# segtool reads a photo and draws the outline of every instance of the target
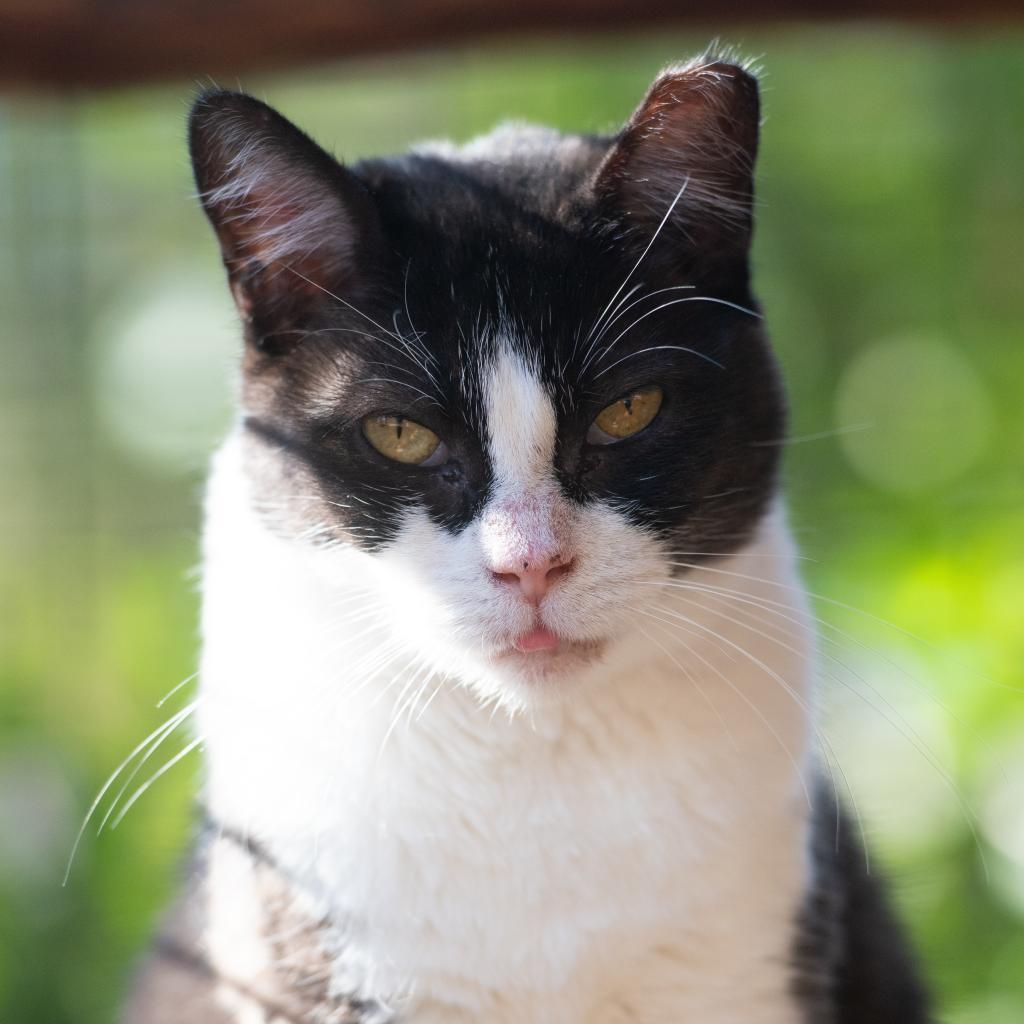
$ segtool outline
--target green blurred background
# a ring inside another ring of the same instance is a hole
[[[1024,1019],[1024,326],[1024,36],[835,27],[730,33],[730,39],[763,58],[766,111],[755,258],[759,289],[789,380],[794,416],[786,473],[794,521],[827,634],[826,723],[879,861],[888,866],[949,1023],[1016,1024]],[[98,1024],[110,1021],[137,954],[172,889],[189,834],[198,757],[186,758],[150,789],[116,831],[86,835],[66,889],[60,886],[66,857],[88,804],[124,754],[190,697],[186,686],[158,710],[155,702],[192,672],[196,660],[197,530],[204,461],[230,418],[237,334],[212,237],[192,197],[182,126],[194,82],[56,100],[0,95],[0,977],[2,1024]],[[240,84],[272,102],[345,159],[400,149],[422,136],[468,137],[509,116],[585,130],[613,128],[627,115],[660,64],[702,50],[706,36],[662,35],[494,46],[248,79]]]

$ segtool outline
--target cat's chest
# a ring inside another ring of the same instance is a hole
[[[609,841],[590,850],[573,849],[562,831],[541,826],[530,844],[498,832],[504,850],[464,831],[458,850],[436,838],[428,851],[397,838],[394,850],[376,845],[377,863],[366,866],[375,888],[363,894],[348,886],[335,888],[333,898],[348,900],[348,910],[329,915],[336,923],[321,936],[328,956],[312,958],[330,967],[318,974],[319,997],[324,1007],[367,1005],[365,1024],[479,1024],[697,1024],[794,1024],[798,1018],[790,994],[791,915],[804,883],[793,843],[754,828],[750,846],[729,858],[720,851],[707,860],[670,851],[674,837],[669,829],[663,858],[652,858],[630,843]],[[310,960],[308,938],[269,919],[261,929],[265,949],[256,959],[290,965]],[[219,888],[220,919],[237,917],[238,887]],[[228,871],[238,881],[237,856]],[[289,947],[289,935],[299,935],[299,947]],[[262,894],[255,885],[251,898],[262,904]],[[579,816],[582,830],[597,822]]]
[[[397,731],[387,740],[386,763],[323,800],[314,830],[277,835],[274,848],[313,892],[336,929],[335,983],[341,991],[387,996],[405,1007],[401,1020],[432,1022],[642,1024],[684,1020],[790,1022],[787,964],[791,922],[803,888],[799,813],[784,816],[787,773],[776,763],[765,763],[765,775],[778,772],[780,805],[769,810],[747,802],[731,745],[696,742],[678,719],[673,726],[665,717],[690,712],[695,735],[707,736],[709,725],[693,707],[619,708],[618,719],[597,708],[568,734],[550,722],[534,722],[527,756],[504,747],[502,733],[461,730],[457,716],[430,733]]]

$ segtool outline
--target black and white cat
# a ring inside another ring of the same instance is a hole
[[[747,69],[710,57],[664,71],[616,138],[562,135],[539,127],[509,126],[461,147],[439,144],[345,168],[259,100],[226,91],[202,94],[191,113],[191,150],[203,205],[217,232],[246,337],[240,422],[216,457],[207,502],[199,733],[205,742],[208,831],[188,892],[135,992],[126,1017],[137,1024],[294,1021],[432,1024],[915,1024],[926,1019],[925,1000],[900,933],[832,797],[814,726],[814,643],[778,491],[777,455],[785,424],[781,384],[749,284],[752,178],[759,128],[758,86]]]

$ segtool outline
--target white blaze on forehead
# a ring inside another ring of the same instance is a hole
[[[521,356],[502,345],[492,363],[485,381],[484,404],[489,447],[494,475],[500,489],[512,487],[523,490],[535,489],[552,476],[556,429],[556,415],[552,400],[544,388],[536,371]]]

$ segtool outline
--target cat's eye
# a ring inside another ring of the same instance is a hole
[[[587,439],[590,444],[609,444],[633,436],[649,426],[660,410],[663,400],[663,393],[661,388],[656,385],[635,390],[615,401],[602,410],[595,419],[588,432]]]
[[[410,419],[392,415],[372,414],[362,420],[363,435],[379,453],[392,460],[409,465],[421,465],[433,461],[442,446],[438,436],[428,428]]]

